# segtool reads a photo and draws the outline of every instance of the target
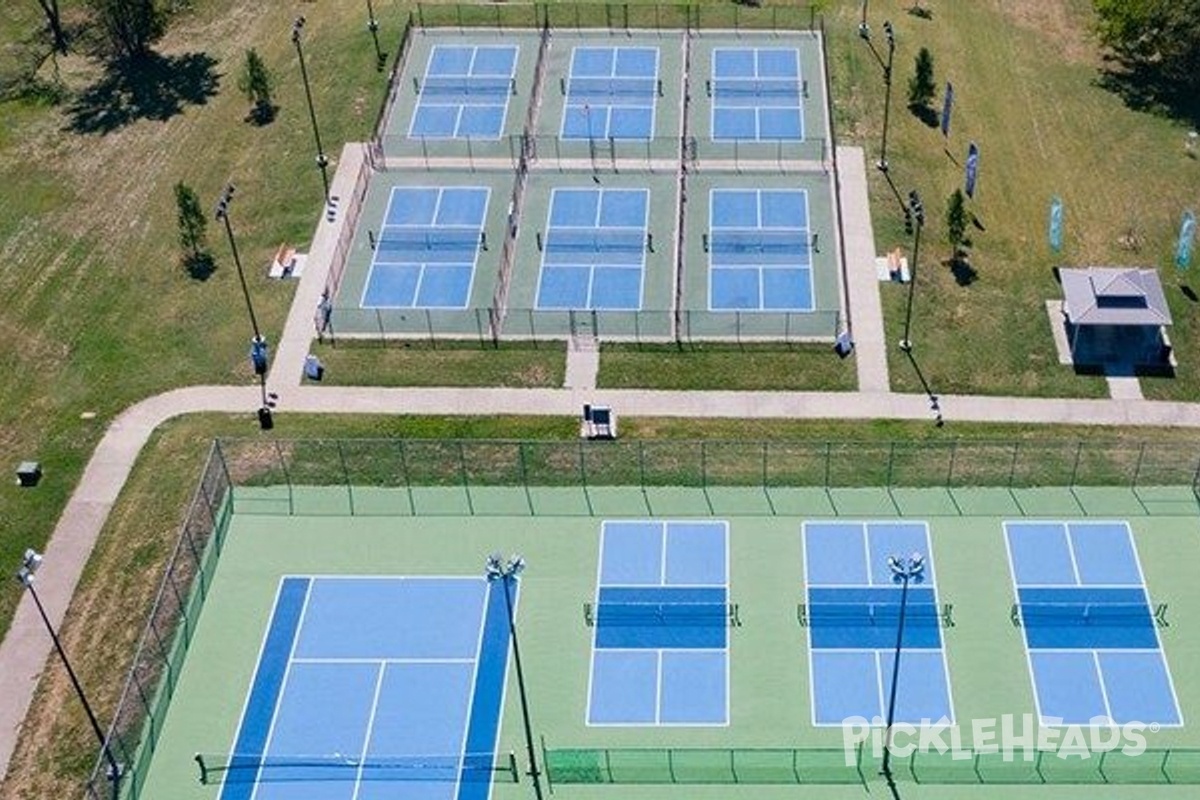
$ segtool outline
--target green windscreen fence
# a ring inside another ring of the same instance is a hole
[[[860,746],[850,753],[840,748],[565,748],[544,750],[546,773],[552,784],[685,784],[712,785],[735,784],[860,784],[866,787],[869,781],[880,780],[877,761]],[[1065,785],[1105,784],[1118,785],[1200,785],[1200,748],[1158,748],[1139,751],[1017,750],[1004,752],[920,751],[892,760],[892,772],[897,781],[936,785],[956,784]]]
[[[847,753],[840,748],[822,749],[769,748],[570,748],[545,751],[546,772],[551,783],[602,784],[866,784],[860,764],[861,751],[850,754],[851,764],[847,764]]]

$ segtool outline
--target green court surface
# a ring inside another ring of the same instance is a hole
[[[842,732],[814,726],[806,631],[798,624],[797,605],[804,599],[801,527],[804,521],[916,519],[928,523],[940,602],[953,604],[954,626],[943,628],[954,711],[966,747],[971,745],[970,721],[1036,713],[1021,630],[1009,621],[1013,594],[1002,524],[1009,519],[1128,520],[1152,602],[1169,604],[1170,626],[1159,629],[1185,725],[1146,734],[1149,748],[1178,748],[1170,775],[1200,781],[1193,750],[1200,742],[1191,721],[1200,710],[1200,676],[1189,667],[1200,655],[1200,638],[1189,623],[1200,610],[1200,586],[1191,574],[1199,552],[1196,503],[1190,487],[1142,489],[838,489],[772,488],[412,486],[397,488],[271,486],[233,487],[233,515],[144,785],[145,797],[216,798],[220,787],[199,785],[193,753],[227,753],[232,746],[280,578],[289,575],[480,576],[487,554],[520,552],[529,563],[522,577],[517,624],[538,758],[550,757],[554,795],[569,798],[779,797],[850,798],[891,796],[869,751],[855,768],[842,766]],[[729,600],[737,604],[741,625],[730,629],[729,725],[707,727],[589,726],[586,722],[593,629],[585,624],[583,605],[595,598],[602,521],[616,519],[720,519],[729,523]],[[1110,758],[1106,774],[1090,763],[1044,755],[1036,765],[994,765],[902,758],[893,763],[899,796],[906,798],[1125,798],[1131,787],[1094,785],[1125,780],[1163,784],[1162,749],[1135,759]],[[498,750],[527,767],[515,675],[509,668]],[[1196,796],[1194,786],[1138,786],[1139,797],[1166,799]],[[499,800],[533,796],[524,773],[518,785],[497,781],[491,794]],[[989,780],[1048,780],[1055,785],[968,785]],[[562,782],[571,778],[622,781],[619,787]],[[723,785],[757,778],[768,785]]]

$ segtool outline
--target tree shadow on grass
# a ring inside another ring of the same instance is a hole
[[[1176,119],[1200,128],[1200,88],[1163,74],[1152,65],[1129,62],[1110,55],[1096,80],[1097,85],[1119,96],[1130,109]]]
[[[260,127],[268,125],[275,120],[279,107],[272,103],[255,103],[251,110],[244,119],[247,123]]]
[[[978,273],[970,264],[965,253],[960,252],[950,259],[942,262],[944,266],[948,266],[957,284],[964,287],[969,286],[975,282],[978,278]]]
[[[186,106],[203,104],[217,93],[220,77],[215,68],[217,61],[206,53],[195,52],[174,56],[165,56],[152,52],[139,60],[111,63],[101,79],[81,93],[67,109],[69,121],[66,128],[74,133],[106,134],[143,119],[165,121],[183,111]]]
[[[205,251],[187,254],[182,258],[183,266],[190,278],[202,282],[207,280],[216,270],[216,264],[211,254]]]
[[[927,105],[921,104],[909,104],[908,108],[913,115],[928,127],[936,129],[939,125],[939,116],[937,111]]]

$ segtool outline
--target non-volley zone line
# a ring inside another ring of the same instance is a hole
[[[396,796],[396,781],[421,800],[487,800],[492,781],[511,773],[511,763],[497,757],[498,732],[503,702],[509,640],[503,585],[472,577],[291,577],[282,579],[234,744],[226,757],[198,757],[204,780],[221,783],[220,800],[378,800]]]

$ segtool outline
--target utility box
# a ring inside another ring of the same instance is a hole
[[[42,469],[40,463],[35,461],[24,461],[19,464],[17,470],[17,481],[20,486],[25,487],[33,487],[37,485],[42,476]]]
[[[613,440],[617,438],[617,417],[610,407],[584,404],[580,430],[581,437],[591,440]]]

